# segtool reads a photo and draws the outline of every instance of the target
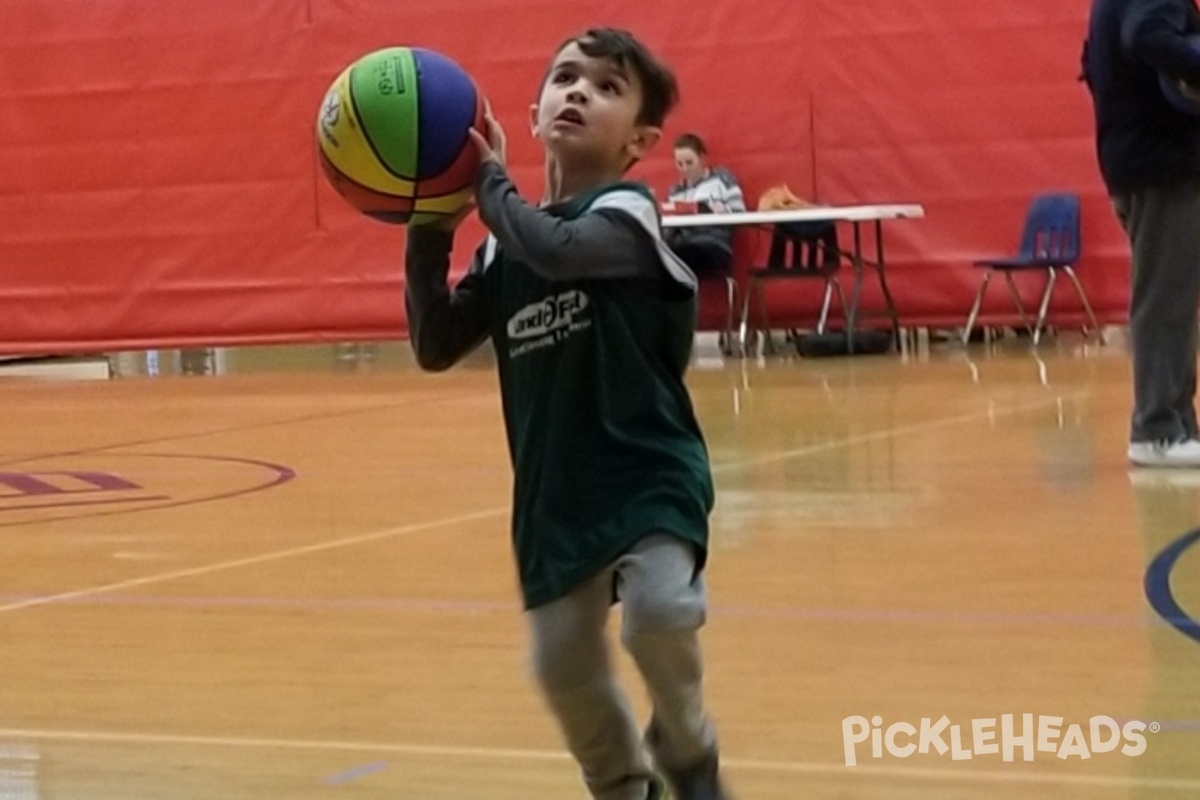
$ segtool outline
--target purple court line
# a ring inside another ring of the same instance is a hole
[[[170,597],[107,594],[70,598],[59,601],[58,605],[81,605],[201,608],[263,608],[297,610],[423,611],[440,612],[475,612],[520,611],[521,607],[518,603],[495,601],[447,601],[412,599],[395,599],[344,598],[328,599],[306,598],[232,597]],[[0,602],[24,602],[44,599],[55,595],[0,595]]]
[[[225,492],[220,494],[160,503],[156,505],[98,511],[81,514],[65,514],[58,516],[39,517],[33,520],[18,520],[0,523],[0,527],[39,524],[55,521],[89,518],[181,507],[235,498],[274,488],[295,478],[297,473],[290,467],[255,459],[235,457],[162,453],[135,453],[105,453],[106,457],[149,458],[220,462],[261,468],[274,474],[270,480],[257,485]],[[81,504],[67,503],[67,507]]]
[[[40,461],[84,455],[138,456],[147,454],[112,452],[121,449],[198,439],[208,437],[317,421],[325,421],[360,415],[405,409],[446,402],[446,398],[432,397],[401,403],[390,403],[335,412],[321,412],[287,418],[121,442],[76,449],[12,457],[0,460],[0,468]],[[140,508],[114,509],[83,514],[76,514],[0,523],[0,527],[21,526],[67,520],[74,520],[177,507],[228,499],[270,488],[295,477],[295,472],[289,468],[248,459],[225,459],[195,455],[179,456],[167,456],[152,454],[163,457],[186,457],[190,458],[237,461],[264,466],[286,472],[286,476],[267,485],[223,495]],[[454,395],[451,400],[477,396],[473,394]]]
[[[153,495],[149,496],[81,501],[65,501],[57,503],[32,504],[12,506],[7,504],[0,505],[0,513],[15,511],[26,511],[52,508],[75,507],[158,501],[171,499],[169,495]]]
[[[456,613],[521,612],[521,604],[505,601],[439,600],[415,598],[376,599],[366,598],[212,597],[181,597],[108,594],[72,598],[61,601],[61,605],[107,606],[130,606],[172,608],[255,608],[326,611],[346,610],[357,611]],[[865,609],[859,610],[809,608],[759,608],[739,606],[714,606],[709,609],[711,615],[740,618],[785,619],[860,622],[881,621],[903,623],[948,623],[1000,625],[1034,624],[1097,627],[1119,627],[1142,628],[1161,626],[1170,623],[1156,615],[1036,614],[1009,614]],[[39,600],[50,595],[14,595],[0,595],[0,603],[16,603]]]
[[[307,422],[323,421],[364,414],[423,406],[433,403],[445,402],[445,398],[432,397],[405,403],[392,403],[334,412],[321,412],[283,419],[229,426],[200,431],[142,439],[84,448],[0,459],[0,467],[72,456],[103,453],[114,455],[122,454],[107,452],[116,449],[174,442]],[[450,399],[475,396],[463,394]]]
[[[390,765],[384,761],[377,761],[343,771],[327,777],[323,780],[324,785],[335,786],[344,785],[354,781],[386,770]]]

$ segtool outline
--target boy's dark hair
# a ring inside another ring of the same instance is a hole
[[[699,135],[692,133],[684,133],[675,140],[674,145],[674,149],[690,149],[698,155],[703,156],[707,155],[706,145]]]
[[[564,40],[556,51],[556,55],[572,43],[577,44],[582,52],[589,57],[608,59],[621,68],[635,73],[642,87],[642,101],[637,120],[638,124],[661,127],[666,117],[678,102],[679,94],[677,81],[672,71],[628,31],[614,28],[593,28]]]

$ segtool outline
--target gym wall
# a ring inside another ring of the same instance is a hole
[[[675,178],[669,140],[689,129],[706,136],[715,161],[736,170],[752,202],[768,185],[786,181],[797,194],[831,203],[919,202],[929,216],[886,226],[890,278],[906,325],[955,325],[963,322],[979,278],[971,259],[1012,250],[1031,194],[1048,189],[1079,192],[1084,202],[1082,277],[1098,313],[1109,322],[1125,318],[1127,251],[1097,177],[1087,90],[1076,79],[1087,5],[1073,0],[1017,0],[991,5],[949,0],[606,0],[602,3],[555,0],[213,0],[191,3],[156,0],[6,0],[0,49],[0,353],[60,353],[150,347],[395,338],[403,335],[403,230],[360,217],[327,187],[314,159],[313,124],[324,90],[344,66],[366,51],[400,43],[437,49],[456,59],[474,75],[509,133],[511,172],[528,195],[541,195],[541,153],[528,131],[529,108],[553,48],[566,36],[596,23],[629,27],[676,69],[685,99],[666,129],[666,144],[634,171],[661,195]],[[773,292],[772,317],[812,319],[816,291]],[[461,270],[484,231],[474,220],[463,228],[453,260]],[[1061,320],[1076,320],[1073,292],[1055,295]],[[1011,313],[999,290],[984,314],[998,321]],[[761,256],[761,242],[749,241],[743,266]],[[1025,288],[1031,302],[1043,285],[1032,277]],[[869,286],[865,303],[878,306],[878,293]]]

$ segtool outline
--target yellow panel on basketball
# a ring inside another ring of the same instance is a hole
[[[415,186],[413,181],[402,179],[390,173],[380,160],[362,132],[362,127],[351,98],[350,77],[352,66],[341,73],[327,94],[317,124],[317,141],[322,152],[335,169],[352,178],[356,183],[384,194],[408,197],[414,194]]]
[[[473,188],[468,188],[458,192],[436,197],[418,198],[415,203],[414,210],[420,212],[429,212],[443,214],[453,214],[462,208],[464,204],[470,200],[473,194]]]

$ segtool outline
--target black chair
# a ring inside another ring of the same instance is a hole
[[[839,248],[836,222],[796,222],[776,224],[773,228],[768,260],[765,266],[751,268],[747,274],[747,284],[743,302],[739,337],[744,351],[750,334],[750,307],[753,299],[757,299],[761,328],[765,336],[765,349],[775,351],[765,297],[765,288],[768,283],[783,280],[820,280],[824,282],[824,294],[816,332],[823,335],[827,324],[833,293],[837,293],[842,312],[846,311],[845,295],[837,277],[841,264],[843,253]]]

